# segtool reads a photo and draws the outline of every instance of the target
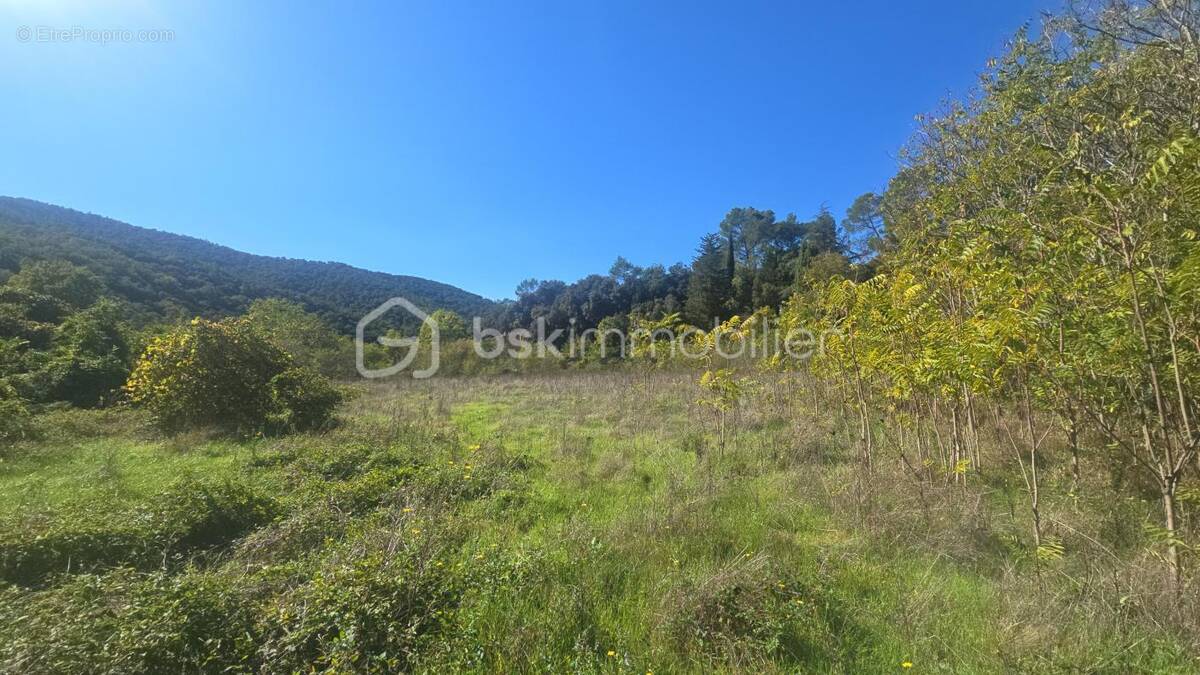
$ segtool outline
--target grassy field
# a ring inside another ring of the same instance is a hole
[[[1135,533],[1119,531],[1113,509],[1138,523],[1139,503],[1112,505],[1098,475],[1081,497],[1045,507],[1064,533],[1062,558],[1039,562],[1027,552],[1018,478],[1000,469],[965,481],[919,481],[886,452],[870,474],[857,463],[853,430],[836,403],[799,375],[759,375],[746,403],[732,411],[723,441],[713,411],[699,404],[695,374],[576,373],[557,376],[406,381],[363,387],[341,412],[342,426],[328,433],[236,442],[195,435],[163,439],[133,411],[63,412],[42,416],[43,437],[11,451],[0,465],[0,672],[386,671],[785,672],[1197,672],[1194,602],[1167,615],[1149,600],[1156,578]],[[1051,464],[1047,481],[1065,480],[1066,468]]]

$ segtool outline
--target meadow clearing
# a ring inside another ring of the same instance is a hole
[[[6,105],[11,196],[0,195],[0,674],[117,673],[1200,673],[1200,0],[846,3],[462,3],[10,3]]]
[[[198,434],[163,437],[136,410],[64,411],[40,415],[41,438],[14,447],[0,467],[0,672],[67,672],[528,671],[549,672],[1196,672],[1195,598],[1162,607],[1163,570],[1137,525],[1154,517],[1154,499],[1115,498],[1109,474],[1092,467],[1078,491],[1050,490],[1044,510],[1062,553],[1039,557],[1021,541],[1028,528],[1019,473],[995,443],[977,475],[949,476],[901,461],[881,427],[877,459],[869,473],[858,460],[856,419],[805,373],[757,373],[727,417],[724,436],[691,372],[607,372],[394,381],[358,386],[329,432],[235,441]],[[1068,462],[1048,451],[1043,481],[1052,487],[1071,481]]]

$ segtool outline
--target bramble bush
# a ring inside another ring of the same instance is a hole
[[[159,426],[169,432],[200,428],[215,428],[242,434],[261,432],[278,433],[316,429],[329,423],[341,396],[329,381],[308,369],[296,366],[291,356],[267,340],[246,319],[229,319],[217,322],[194,318],[190,323],[151,341],[137,363],[125,387],[131,401],[148,409]]]

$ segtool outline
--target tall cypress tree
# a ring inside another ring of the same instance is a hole
[[[725,266],[726,276],[729,284],[732,284],[736,268],[734,241],[733,234],[729,233],[727,238],[726,247],[726,253]]]

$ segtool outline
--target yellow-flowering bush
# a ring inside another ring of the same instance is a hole
[[[265,339],[245,319],[230,319],[217,322],[194,318],[190,323],[152,341],[139,359],[125,387],[130,400],[149,409],[158,424],[167,431],[210,427],[239,433],[280,432],[317,428],[329,422],[340,395],[326,379],[306,369],[296,366],[291,356]]]

